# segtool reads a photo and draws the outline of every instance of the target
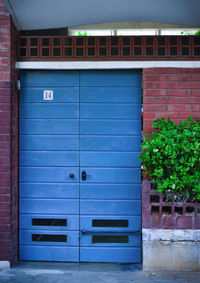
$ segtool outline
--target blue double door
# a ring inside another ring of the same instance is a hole
[[[141,188],[140,163],[138,157],[140,151],[141,133],[141,73],[136,71],[27,71],[21,73],[20,109],[19,113],[20,119],[20,227],[19,237],[21,260],[56,261],[85,262],[141,262]]]

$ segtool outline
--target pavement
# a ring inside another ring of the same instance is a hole
[[[170,283],[174,282],[181,283],[200,283],[200,272],[165,272],[167,271],[159,272],[150,272],[142,271],[141,265],[127,264],[115,264],[81,263],[62,263],[40,262],[19,262],[15,267],[0,270],[0,283],[72,283],[146,283]]]

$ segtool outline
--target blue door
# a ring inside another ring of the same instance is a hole
[[[141,262],[141,186],[140,165],[138,154],[140,150],[141,132],[141,73],[137,71],[38,71],[21,72],[20,111],[20,254],[20,260],[92,262]]]

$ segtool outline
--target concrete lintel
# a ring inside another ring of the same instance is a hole
[[[24,62],[16,62],[16,69],[36,69],[40,70],[44,69],[49,70],[57,70],[90,69],[132,69],[155,68],[200,68],[200,61],[73,61],[75,62],[69,61],[44,61]]]

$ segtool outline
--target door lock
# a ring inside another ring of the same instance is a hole
[[[85,181],[87,176],[86,173],[86,171],[82,171],[82,180]]]
[[[74,178],[74,173],[70,173],[69,176],[70,178]]]

